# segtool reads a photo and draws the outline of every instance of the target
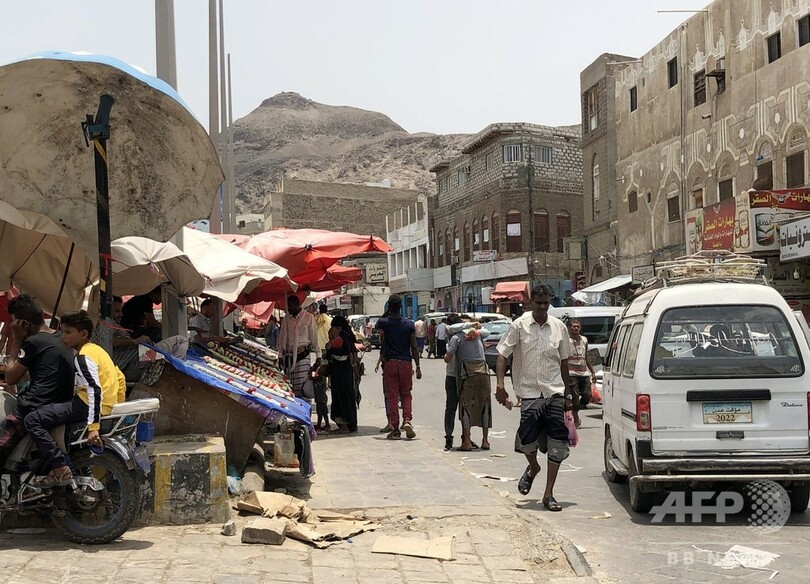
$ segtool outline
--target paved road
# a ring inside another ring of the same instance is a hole
[[[793,517],[787,526],[771,535],[759,535],[747,529],[744,516],[735,517],[729,524],[652,524],[649,516],[639,516],[630,511],[626,485],[611,485],[603,478],[601,409],[595,408],[584,413],[579,445],[562,467],[555,494],[565,509],[560,514],[543,510],[540,500],[544,482],[538,479],[530,496],[523,497],[517,491],[517,481],[503,482],[480,479],[480,488],[506,494],[518,507],[536,512],[536,518],[587,550],[586,557],[597,572],[620,582],[678,581],[693,582],[722,582],[727,581],[762,582],[770,578],[771,572],[740,568],[728,571],[714,566],[708,560],[708,553],[696,549],[724,552],[736,543],[781,555],[769,566],[780,573],[772,581],[785,582],[806,582],[809,513]],[[423,360],[424,379],[416,382],[414,393],[415,425],[419,440],[428,442],[447,465],[456,465],[472,473],[484,473],[513,478],[519,477],[525,467],[524,459],[512,450],[518,414],[495,404],[491,451],[441,453],[443,442],[443,363],[435,360]],[[363,381],[364,403],[360,414],[362,424],[384,423],[380,383],[373,374]],[[367,363],[376,362],[376,351],[366,356]],[[456,446],[460,441],[460,429],[456,429]],[[611,518],[593,519],[606,512]]]

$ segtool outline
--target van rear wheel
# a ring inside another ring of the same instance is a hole
[[[810,483],[800,483],[793,486],[789,491],[789,495],[791,506],[791,513],[802,513],[806,511],[810,502]]]
[[[603,455],[604,465],[606,476],[609,482],[620,484],[626,482],[627,476],[619,474],[613,467],[611,464],[612,459],[616,458],[615,453],[612,447],[612,441],[609,428],[606,428],[604,440]]]
[[[637,470],[635,458],[631,450],[629,453],[629,484],[629,494],[631,509],[637,513],[648,513],[654,504],[656,493],[650,492],[642,492],[639,483],[632,481],[633,477],[639,474]]]

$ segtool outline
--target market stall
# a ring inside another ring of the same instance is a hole
[[[288,380],[277,366],[278,353],[260,344],[238,336],[232,336],[225,342],[210,342],[205,345],[192,344],[184,361],[155,348],[170,366],[153,385],[139,384],[133,392],[133,397],[151,396],[160,398],[163,405],[156,421],[156,432],[160,434],[219,433],[224,436],[229,466],[241,472],[255,444],[259,443],[262,430],[270,430],[276,437],[276,441],[292,446],[302,476],[309,476],[314,473],[310,442],[314,436],[308,403],[294,397]],[[223,402],[221,395],[230,399]]]

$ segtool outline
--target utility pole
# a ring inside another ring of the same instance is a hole
[[[155,0],[156,52],[156,62],[157,76],[176,90],[178,86],[177,81],[175,29],[174,22],[174,0]],[[164,286],[162,290],[162,337],[166,338],[177,335],[187,336],[187,313],[185,300],[175,295],[168,287]],[[183,230],[181,230],[170,240],[182,250],[183,246]]]
[[[217,0],[209,0],[209,129],[209,135],[214,145],[218,150],[219,138],[219,105],[218,96],[219,88],[217,46]],[[210,233],[217,234],[221,233],[221,202],[221,191],[216,198],[210,215],[209,228]]]
[[[528,135],[528,155],[527,176],[528,198],[528,210],[529,242],[527,258],[528,266],[528,273],[530,290],[533,290],[535,286],[535,270],[534,263],[535,241],[534,216],[533,193],[533,178],[534,172],[533,149],[533,139]]]

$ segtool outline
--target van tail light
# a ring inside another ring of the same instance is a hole
[[[649,432],[652,428],[651,415],[651,409],[650,396],[647,394],[638,394],[636,397],[636,419],[637,431]]]

